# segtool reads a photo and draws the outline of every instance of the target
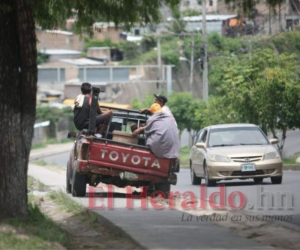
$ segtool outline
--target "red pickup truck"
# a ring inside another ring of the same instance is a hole
[[[170,184],[175,185],[177,181],[176,170],[177,159],[159,158],[152,153],[149,147],[145,146],[146,139],[144,135],[140,135],[136,137],[132,136],[131,131],[132,126],[139,126],[147,121],[147,115],[140,114],[138,110],[120,109],[112,108],[114,111],[106,130],[99,139],[92,129],[80,131],[78,134],[70,132],[68,138],[75,139],[74,145],[71,151],[67,166],[66,177],[66,191],[74,196],[82,197],[86,195],[86,185],[96,186],[100,183],[111,184],[120,187],[132,186],[137,187],[148,186],[148,195],[157,190],[162,191],[167,198],[170,190]]]

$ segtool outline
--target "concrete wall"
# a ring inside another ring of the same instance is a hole
[[[76,50],[80,51],[83,50],[84,46],[84,38],[81,38],[77,35],[70,32],[66,32],[61,34],[45,31],[37,30],[36,33],[38,42],[37,43],[37,48],[38,50],[49,49],[59,49]]]

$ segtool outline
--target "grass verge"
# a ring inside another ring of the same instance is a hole
[[[89,211],[87,208],[68,197],[66,194],[61,191],[54,191],[49,194],[49,197],[65,211],[75,216],[79,216],[81,220],[90,224],[96,223],[98,218],[96,214]]]
[[[180,167],[189,167],[190,152],[190,148],[188,147],[182,147],[180,151]]]
[[[0,249],[63,249],[69,246],[69,241],[67,233],[64,231],[50,219],[41,212],[37,204],[39,200],[39,198],[30,194],[28,196],[29,201],[28,204],[28,215],[23,217],[4,219],[0,221]],[[28,189],[31,191],[46,191],[50,189],[43,184],[31,177],[28,177]]]
[[[290,157],[285,157],[283,156],[282,160],[284,165],[295,164],[300,164],[296,162],[297,158],[300,157],[300,152],[298,153],[297,153]]]
[[[48,144],[52,144],[65,143],[69,143],[70,141],[70,139],[64,139],[60,141],[59,140],[58,142],[56,138],[51,138],[47,139],[44,143],[33,145],[31,146],[31,150],[43,148],[47,147]]]
[[[39,181],[35,180],[33,177],[29,176],[28,175],[27,181],[27,185],[28,191],[41,191],[46,192],[44,191],[49,191],[49,187]]]
[[[33,203],[29,203],[28,208],[29,212],[28,216],[20,218],[11,219],[7,219],[0,222],[0,249],[60,249],[69,245],[68,237],[66,233],[50,219],[43,214],[40,210],[37,205]]]

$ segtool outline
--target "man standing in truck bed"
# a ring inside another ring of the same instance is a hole
[[[90,83],[84,82],[81,86],[81,90],[82,94],[77,96],[77,97],[74,103],[74,121],[75,127],[79,130],[88,129],[89,127],[90,115],[91,97],[91,93],[92,87]],[[105,128],[109,121],[111,113],[111,111],[107,111],[104,115],[101,110],[98,101],[97,103],[97,107],[96,126],[99,134],[103,133]]]

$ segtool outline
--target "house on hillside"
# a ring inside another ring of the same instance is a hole
[[[232,19],[236,19],[238,15],[206,15],[206,30],[208,34],[211,33],[215,32],[221,35],[225,36],[226,34],[226,30],[229,25],[230,20]],[[186,25],[185,30],[189,32],[196,31],[197,31],[201,32],[202,28],[202,23],[203,17],[204,16],[201,15],[197,16],[188,16],[183,18],[183,19],[186,23]],[[172,18],[168,18],[168,21],[172,21]]]
[[[200,0],[181,0],[180,7],[179,5],[180,12],[183,12],[187,10],[194,10],[202,13],[202,1]],[[206,3],[206,12],[209,13],[215,13],[217,12],[218,4],[219,1],[217,0],[207,0]]]
[[[73,33],[73,32],[58,30],[44,30],[36,29],[37,43],[37,50],[57,49],[66,50],[73,50],[82,51],[84,47],[84,40],[82,37],[81,39],[79,35]]]

